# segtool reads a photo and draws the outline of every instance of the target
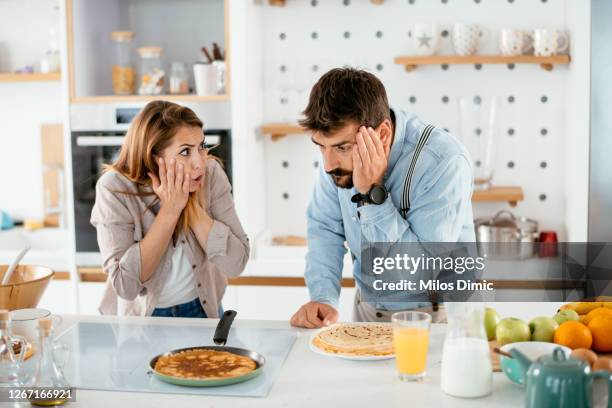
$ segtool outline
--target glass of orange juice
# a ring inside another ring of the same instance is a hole
[[[418,381],[425,377],[426,371],[426,365],[429,342],[429,334],[431,322],[431,317],[428,313],[419,312],[406,311],[394,313],[391,318],[393,326],[393,337],[397,367],[400,380],[405,381]]]

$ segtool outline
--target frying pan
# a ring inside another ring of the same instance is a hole
[[[251,350],[241,348],[225,346],[230,329],[237,312],[232,310],[229,310],[224,313],[217,326],[214,335],[213,340],[216,346],[196,346],[172,350],[154,357],[149,364],[150,369],[154,377],[165,382],[177,385],[195,387],[208,387],[228,385],[246,381],[255,377],[261,373],[265,363],[265,358],[260,354]],[[247,357],[253,360],[256,364],[256,369],[246,374],[241,376],[219,379],[193,379],[171,376],[157,372],[155,366],[159,358],[163,356],[169,356],[180,352],[192,350],[194,349],[203,349],[227,352],[238,355]]]

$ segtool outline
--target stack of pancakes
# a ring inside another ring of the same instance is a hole
[[[394,354],[393,339],[393,329],[391,324],[377,323],[348,323],[346,324],[336,324],[319,332],[313,339],[313,345],[325,352],[349,356],[385,356]]]

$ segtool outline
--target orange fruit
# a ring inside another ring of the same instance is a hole
[[[593,318],[589,323],[588,327],[592,334],[593,340],[592,348],[596,351],[602,353],[608,353],[612,352],[612,315],[608,316],[599,315]]]
[[[566,346],[572,349],[583,348],[590,349],[593,341],[593,338],[591,332],[587,326],[580,322],[576,321],[566,321],[558,327],[554,334],[554,343]]]
[[[600,307],[592,310],[586,315],[582,321],[588,326],[591,321],[596,317],[601,316],[612,316],[612,309],[604,307]]]

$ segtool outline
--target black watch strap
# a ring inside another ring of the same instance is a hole
[[[358,192],[359,193],[357,193],[351,197],[351,202],[356,203],[359,208],[367,199],[368,201],[368,195],[362,194]]]

